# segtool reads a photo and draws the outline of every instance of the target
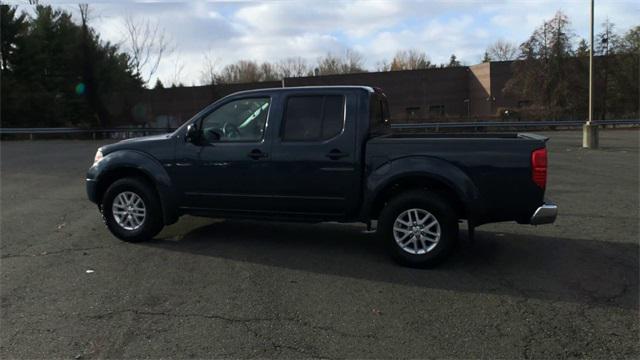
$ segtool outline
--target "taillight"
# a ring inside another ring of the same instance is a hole
[[[531,155],[532,178],[533,182],[537,184],[540,188],[545,189],[547,176],[547,152],[546,148],[542,148],[533,151]]]

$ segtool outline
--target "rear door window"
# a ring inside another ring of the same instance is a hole
[[[344,97],[339,95],[316,95],[312,96],[297,96],[289,97],[286,104],[282,137],[283,141],[322,141],[330,139],[336,136],[342,132],[344,127],[345,107]]]

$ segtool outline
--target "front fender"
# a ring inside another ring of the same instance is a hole
[[[95,164],[88,170],[86,178],[87,184],[87,191],[89,199],[95,203],[99,203],[99,193],[105,190],[105,181],[112,180],[114,174],[128,171],[141,173],[154,184],[160,199],[165,224],[170,224],[176,221],[178,217],[178,198],[176,191],[168,174],[160,162],[151,156],[141,151],[133,150],[118,150],[105,155],[102,160]]]
[[[369,218],[373,209],[374,204],[378,196],[390,185],[407,178],[422,177],[443,184],[456,194],[464,206],[468,217],[472,218],[479,211],[478,206],[479,192],[474,183],[465,172],[450,162],[433,157],[417,155],[404,157],[391,160],[379,165],[368,174],[366,181],[366,186],[363,207],[365,218]]]

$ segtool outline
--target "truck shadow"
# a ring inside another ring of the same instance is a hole
[[[323,224],[314,225],[244,221],[223,221],[195,228],[179,239],[158,239],[142,244],[169,250],[304,271],[412,286],[476,293],[496,294],[555,301],[581,303],[589,305],[638,309],[639,247],[637,243],[621,243],[546,237],[523,234],[499,234],[480,231],[476,232],[476,244],[467,244],[465,232],[461,233],[461,243],[449,260],[437,268],[428,270],[411,269],[398,266],[387,257],[384,246],[374,234],[363,233],[364,227],[357,225]]]

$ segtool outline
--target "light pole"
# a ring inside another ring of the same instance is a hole
[[[589,63],[589,94],[588,115],[588,119],[583,128],[583,148],[587,148],[594,149],[598,148],[598,129],[597,125],[592,124],[593,116],[593,62],[594,40],[594,0],[591,0],[590,15],[590,40]]]

